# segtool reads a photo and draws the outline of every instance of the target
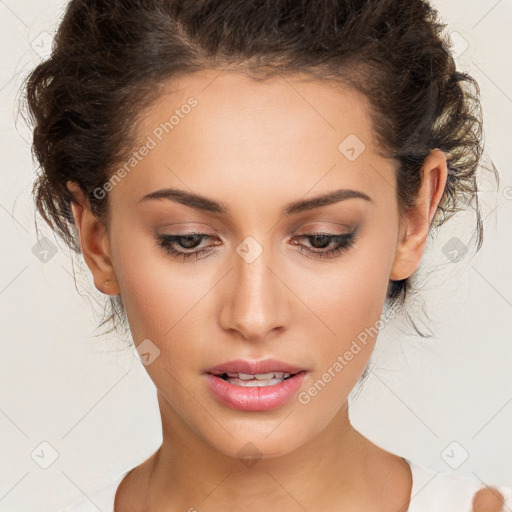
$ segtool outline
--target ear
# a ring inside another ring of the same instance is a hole
[[[436,148],[426,158],[421,169],[422,175],[422,182],[416,203],[406,214],[400,226],[398,243],[390,277],[391,280],[401,280],[410,277],[419,266],[425,247],[430,225],[444,192],[448,174],[446,154]]]
[[[71,205],[73,215],[80,239],[82,253],[85,261],[92,273],[95,287],[104,294],[111,295],[115,295],[119,293],[118,285],[111,259],[108,234],[104,226],[94,214],[92,213],[88,199],[78,184],[68,180],[67,187],[74,198]]]

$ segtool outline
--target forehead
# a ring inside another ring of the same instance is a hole
[[[183,76],[171,81],[162,88],[162,95],[141,116],[138,129],[140,146],[133,149],[151,148],[125,168],[130,170],[112,193],[113,198],[121,193],[125,201],[134,203],[145,194],[162,187],[177,185],[203,195],[232,196],[234,189],[243,194],[249,191],[267,193],[271,190],[288,190],[293,198],[300,197],[313,188],[319,193],[338,185],[362,189],[370,195],[382,187],[383,166],[391,167],[378,153],[368,103],[364,95],[351,88],[281,75],[265,81],[256,81],[242,73],[209,70]]]

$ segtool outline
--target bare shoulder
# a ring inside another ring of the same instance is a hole
[[[114,502],[114,512],[139,512],[144,509],[145,489],[146,491],[148,480],[148,461],[147,461],[134,468],[125,476],[119,485],[116,492]]]
[[[502,512],[506,500],[496,487],[484,487],[475,494],[472,505],[472,512]]]
[[[379,447],[372,443],[368,447],[368,474],[374,483],[373,493],[378,501],[378,506],[374,509],[383,510],[391,510],[397,512],[405,512],[409,508],[412,486],[412,476],[410,467],[402,457]]]

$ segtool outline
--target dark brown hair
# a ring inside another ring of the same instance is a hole
[[[207,69],[242,71],[261,81],[276,74],[309,76],[313,79],[352,86],[369,98],[374,129],[382,150],[397,161],[397,202],[401,217],[414,203],[421,184],[421,165],[432,149],[439,148],[448,155],[448,182],[432,224],[435,228],[476,200],[476,250],[482,245],[483,229],[478,204],[476,174],[482,153],[482,124],[478,85],[472,77],[457,70],[444,29],[437,12],[424,0],[71,0],[58,30],[50,58],[36,67],[27,79],[26,98],[33,130],[33,151],[42,169],[32,189],[39,213],[75,253],[80,253],[80,243],[71,227],[73,220],[69,203],[74,199],[65,186],[69,179],[78,183],[89,199],[91,209],[108,229],[109,215],[108,195],[100,200],[92,191],[106,184],[114,169],[135,147],[137,122],[142,111],[161,95],[164,84],[177,75]],[[389,283],[388,304],[403,306],[413,277]],[[119,317],[126,326],[121,296],[110,297],[111,315],[100,325]]]

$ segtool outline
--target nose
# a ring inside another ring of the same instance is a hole
[[[229,274],[230,281],[223,298],[219,321],[222,328],[226,330],[236,332],[242,339],[254,341],[264,340],[274,331],[282,330],[288,321],[290,292],[284,284],[285,278],[279,275],[278,267],[272,260],[270,250],[263,250],[259,256],[253,260],[246,258],[243,252],[236,252],[233,257],[234,267]]]

